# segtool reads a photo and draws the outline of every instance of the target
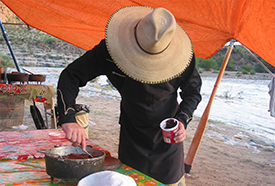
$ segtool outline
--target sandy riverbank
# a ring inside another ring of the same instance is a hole
[[[258,138],[240,130],[221,123],[208,123],[205,132],[198,150],[192,165],[191,174],[192,178],[187,178],[187,186],[219,186],[223,185],[226,186],[231,185],[237,186],[258,185],[270,186],[275,184],[275,156],[274,147],[266,148],[256,147],[261,152],[255,153],[253,148],[248,148],[245,144],[253,139],[257,139]],[[83,104],[91,104],[92,106],[89,115],[90,124],[89,129],[89,136],[92,141],[110,151],[113,156],[117,157],[119,130],[118,117],[119,119],[119,100],[99,97],[79,97],[76,103]],[[187,138],[184,142],[185,150],[185,156],[187,153],[198,124],[200,118],[195,118],[188,127],[187,132]],[[26,106],[23,124],[28,126],[27,130],[36,130],[29,111],[29,106]],[[215,133],[231,137],[235,142],[239,142],[245,145],[243,146],[226,144],[227,140],[222,139],[217,135],[210,135]]]

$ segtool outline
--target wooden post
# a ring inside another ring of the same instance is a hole
[[[211,107],[217,91],[218,87],[223,75],[233,49],[235,40],[231,40],[230,44],[228,48],[222,65],[220,70],[215,84],[213,90],[207,105],[201,118],[196,131],[194,137],[192,141],[187,155],[185,159],[185,172],[188,173],[190,172],[192,163],[199,145],[206,126],[210,113]]]

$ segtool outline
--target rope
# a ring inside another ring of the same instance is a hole
[[[275,74],[274,74],[260,61],[248,48],[244,46],[244,47],[254,58],[269,74],[273,77],[275,78]]]

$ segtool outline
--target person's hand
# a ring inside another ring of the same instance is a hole
[[[183,142],[186,138],[185,132],[185,128],[182,122],[179,121],[179,128],[177,132],[176,131],[174,139],[175,143],[179,143]]]
[[[65,138],[71,142],[73,146],[77,146],[81,145],[81,147],[84,151],[86,148],[86,144],[85,129],[78,124],[76,123],[66,123],[61,125],[63,130],[66,134]]]

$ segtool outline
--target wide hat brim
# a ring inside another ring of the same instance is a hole
[[[118,10],[111,16],[106,27],[106,41],[108,52],[117,66],[128,76],[139,82],[150,84],[156,84],[166,82],[177,77],[184,72],[190,63],[193,56],[193,46],[189,37],[179,24],[177,24],[174,35],[169,45],[166,50],[159,54],[149,54],[143,51],[138,45],[135,38],[135,27],[139,21],[154,10],[153,8],[141,6],[132,6],[128,7],[125,7]]]

